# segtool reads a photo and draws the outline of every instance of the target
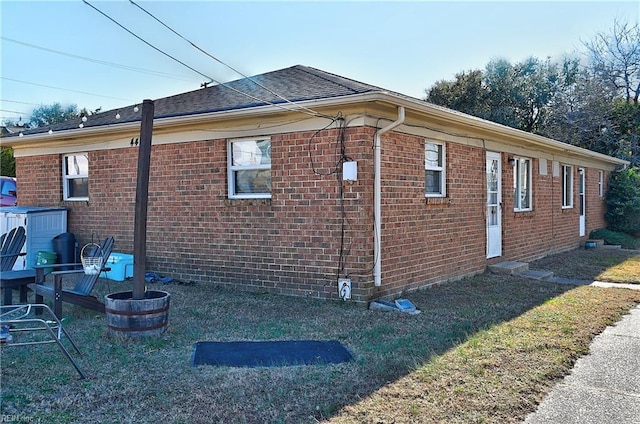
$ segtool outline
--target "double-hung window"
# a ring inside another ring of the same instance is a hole
[[[228,145],[228,185],[230,198],[271,198],[271,142],[269,138],[255,139],[229,140]]]
[[[562,208],[573,208],[573,167],[570,165],[562,165]]]
[[[62,171],[63,193],[63,200],[68,201],[85,201],[89,200],[89,174],[88,170],[89,166],[88,157],[88,153],[76,153],[63,155]]]
[[[514,193],[514,211],[528,211],[532,210],[531,170],[532,168],[531,163],[531,159],[525,158],[514,158],[514,169],[513,181]]]
[[[445,145],[431,142],[425,142],[425,197],[446,197],[446,152]]]

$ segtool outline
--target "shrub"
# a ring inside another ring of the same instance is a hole
[[[0,174],[3,176],[8,176],[15,177],[15,161],[13,155],[13,149],[9,147],[0,147],[0,163],[1,167]]]
[[[609,182],[609,188],[606,194],[607,210],[605,216],[609,230],[626,233],[634,237],[640,237],[640,168],[631,168],[623,171],[612,173]]]
[[[627,234],[619,232],[612,231],[607,229],[598,229],[590,232],[589,238],[592,239],[604,240],[605,244],[614,245],[619,245],[623,248],[628,249],[635,249],[640,248],[640,240],[633,237]]]

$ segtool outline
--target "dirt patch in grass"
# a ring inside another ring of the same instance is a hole
[[[578,249],[568,252],[547,257],[530,263],[530,269],[543,269],[553,271],[556,276],[581,279],[634,284],[640,284],[640,251],[636,250],[612,249],[598,248],[600,249]]]
[[[81,381],[56,346],[2,348],[2,395],[1,414],[11,414],[46,423],[108,422],[129,423],[265,423],[311,423],[325,420],[346,422],[518,422],[532,410],[557,379],[567,373],[577,357],[585,353],[593,336],[615,321],[640,300],[640,292],[549,284],[508,276],[485,274],[407,295],[423,313],[415,316],[367,310],[363,305],[224,290],[210,285],[155,285],[151,288],[171,292],[170,329],[161,337],[135,341],[109,337],[104,315],[64,304],[65,325],[85,353],[79,361],[90,379]],[[355,361],[335,365],[259,368],[191,367],[190,362],[193,346],[197,341],[268,340],[302,340],[339,340],[353,353]],[[98,286],[99,294],[129,289],[129,282]]]

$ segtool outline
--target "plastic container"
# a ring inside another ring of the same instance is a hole
[[[54,264],[56,263],[57,255],[55,252],[39,251],[38,250],[36,258],[36,265],[41,265]],[[44,271],[45,273],[49,273],[53,271],[53,268],[45,268]]]
[[[78,263],[77,254],[77,244],[74,233],[66,232],[55,236],[52,240],[53,249],[56,253],[58,263],[65,264]],[[60,267],[61,270],[69,270],[73,269],[72,265],[67,267]]]
[[[103,271],[100,275],[101,278],[106,278],[117,281],[124,281],[125,279],[133,277],[134,269],[134,256],[130,254],[112,252],[109,256],[105,266],[111,269],[108,271]]]

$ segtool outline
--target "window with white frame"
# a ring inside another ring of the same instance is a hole
[[[532,168],[531,163],[531,159],[525,158],[514,158],[514,164],[513,169],[514,173],[513,177],[514,199],[514,211],[528,211],[532,210],[532,195],[531,170]]]
[[[89,198],[89,174],[88,170],[89,166],[88,157],[88,153],[76,153],[63,155],[62,166],[63,200],[68,201],[87,201]]]
[[[228,145],[228,176],[229,198],[271,198],[271,142],[269,138],[254,139],[229,140]]]
[[[425,142],[425,197],[442,197],[446,196],[446,165],[445,160],[446,156],[445,145],[431,142]]]
[[[573,208],[573,167],[570,165],[562,165],[562,208]]]
[[[599,197],[603,197],[604,195],[604,173],[601,169],[598,173],[598,189]]]

